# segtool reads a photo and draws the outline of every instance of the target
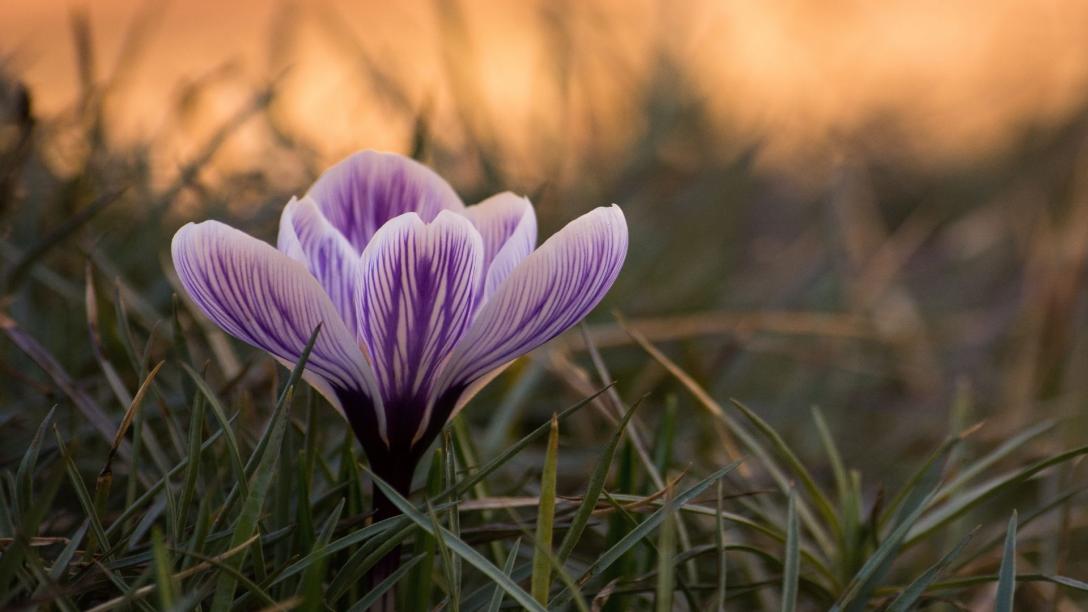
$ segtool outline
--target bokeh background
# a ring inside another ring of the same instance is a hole
[[[803,449],[819,448],[806,409],[819,404],[840,436],[848,461],[891,480],[958,423],[986,421],[976,443],[993,445],[1013,429],[1052,415],[1070,423],[1034,453],[1083,439],[1088,382],[1088,307],[1085,297],[1088,225],[1088,4],[1079,0],[575,1],[222,2],[4,1],[0,8],[0,244],[7,289],[0,311],[40,341],[83,386],[102,387],[88,338],[83,280],[88,260],[105,294],[117,290],[145,332],[170,312],[169,236],[182,222],[215,216],[272,241],[280,207],[330,164],[358,148],[377,148],[413,154],[446,175],[468,203],[507,188],[533,198],[545,236],[590,207],[616,201],[628,215],[632,235],[629,261],[616,287],[587,327],[627,399],[676,394],[681,458],[718,457],[717,439],[686,394],[613,322],[618,311],[721,399],[740,397]],[[5,440],[30,436],[53,391],[10,343],[1,353]],[[566,365],[586,362],[584,337],[573,332],[496,384],[496,393],[509,393],[526,375],[582,386]],[[550,394],[515,393],[502,418],[538,423],[557,403]],[[262,358],[239,347],[241,368]],[[102,208],[86,224],[80,215],[89,205]],[[496,415],[469,410],[469,418],[481,423]],[[22,443],[0,453],[18,458]],[[101,196],[123,190],[116,203]]]

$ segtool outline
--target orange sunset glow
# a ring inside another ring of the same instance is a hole
[[[8,71],[28,83],[36,109],[50,117],[72,112],[81,89],[73,24],[86,17],[92,78],[109,84],[102,100],[107,136],[115,142],[148,144],[165,174],[184,161],[262,87],[274,81],[277,91],[272,114],[328,161],[361,146],[404,150],[419,116],[426,116],[433,136],[453,145],[467,134],[494,140],[506,154],[510,171],[534,176],[528,160],[559,156],[575,158],[592,149],[597,156],[622,149],[641,128],[639,95],[647,81],[664,76],[689,85],[723,134],[723,154],[758,140],[764,162],[780,166],[817,159],[843,146],[853,146],[873,127],[891,136],[901,156],[918,163],[976,158],[997,151],[1027,128],[1054,125],[1084,102],[1088,84],[1088,4],[1074,0],[993,0],[860,2],[735,1],[661,2],[426,2],[146,2],[107,0],[88,3],[13,0],[0,6],[0,47]],[[237,131],[217,156],[216,164],[240,170],[268,160],[270,128],[258,120]]]

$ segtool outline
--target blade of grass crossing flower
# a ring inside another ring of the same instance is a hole
[[[406,521],[403,526],[398,530],[383,538],[371,538],[350,555],[338,574],[332,580],[326,590],[326,598],[330,603],[338,600],[348,594],[352,589],[358,585],[364,574],[378,562],[417,530],[415,526]]]
[[[590,519],[599,499],[610,470],[616,450],[622,439],[628,423],[641,403],[641,398],[627,410],[603,452],[591,477],[581,503],[560,545],[557,557],[560,563],[564,564],[578,543]]]
[[[237,546],[252,536],[256,530],[259,517],[274,476],[280,449],[288,419],[288,407],[290,403],[289,397],[277,412],[273,414],[269,442],[254,474],[253,481],[245,498],[238,518],[234,526],[230,547]],[[218,580],[211,608],[212,612],[225,612],[230,609],[233,602],[237,579],[229,573],[221,573]],[[234,569],[241,567],[246,555],[245,551],[229,560],[224,564]],[[306,357],[304,353],[302,360]]]
[[[441,538],[451,551],[461,557],[479,570],[489,579],[499,585],[520,605],[536,612],[541,612],[545,609],[533,599],[531,595],[522,589],[510,578],[473,548],[442,527],[434,527],[430,518],[416,509],[393,488],[375,475],[368,469],[363,467],[374,482],[398,509],[411,520],[422,528]]]
[[[503,573],[507,576],[511,576],[516,562],[521,540],[519,539],[514,541],[503,568]],[[499,612],[504,596],[504,592],[500,586],[496,585],[493,591],[492,596],[488,604],[486,612]]]
[[[787,515],[787,522],[783,576],[781,603],[781,612],[792,612],[796,609],[800,568],[800,538],[796,504],[797,495],[796,490],[791,490],[788,498]]]
[[[157,527],[152,529],[152,535],[151,540],[156,584],[160,609],[168,610],[173,607],[175,600],[175,595],[178,591],[178,585],[173,576],[173,564],[168,551],[164,543],[161,530]]]
[[[666,511],[658,533],[657,556],[657,575],[655,601],[656,612],[670,612],[673,608],[673,593],[675,588],[674,559],[676,544],[676,517],[671,505],[671,490],[666,495]]]
[[[921,596],[961,553],[966,546],[978,531],[980,527],[976,527],[956,544],[954,548],[944,555],[938,562],[931,566],[921,575],[909,584],[897,598],[887,607],[887,612],[909,612]]]
[[[397,570],[393,572],[358,601],[347,612],[362,612],[369,609],[373,604],[380,600],[383,595],[406,575],[422,560],[422,556],[416,556],[402,564]]]
[[[551,562],[549,558],[551,554],[555,513],[559,431],[557,417],[553,414],[550,424],[550,432],[547,445],[540,487],[540,498],[534,543],[533,570],[531,581],[531,595],[542,605],[547,605],[551,581]]]
[[[403,517],[395,517],[386,520],[371,524],[330,542],[322,551],[312,552],[287,567],[272,580],[269,586],[276,585],[303,572],[311,564],[325,557],[373,540],[383,535],[388,539],[396,539],[396,537],[389,538],[388,534],[393,533],[409,525],[410,521]],[[350,499],[344,506],[350,509]],[[346,563],[343,573],[351,563]],[[327,591],[332,592],[332,583]]]
[[[426,532],[418,530],[415,544],[415,551],[422,559],[418,565],[414,567],[409,580],[409,587],[406,594],[407,599],[405,608],[411,612],[426,612],[432,608],[434,559],[437,545],[435,538]],[[426,486],[427,497],[431,498],[437,495],[443,488],[443,478],[442,461],[440,453],[434,453],[432,459]]]
[[[1008,524],[1003,550],[1002,559],[998,575],[998,583],[995,604],[995,612],[1012,612],[1013,608],[1016,584],[1016,544],[1017,522],[1017,512],[1014,510]]]

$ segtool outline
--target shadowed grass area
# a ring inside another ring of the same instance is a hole
[[[478,108],[464,124],[465,140],[438,139],[426,111],[403,107],[418,130],[402,148],[452,177],[468,201],[508,188],[532,196],[545,235],[579,212],[608,201],[621,203],[632,231],[629,261],[615,289],[586,325],[513,365],[447,427],[407,498],[386,490],[404,515],[376,522],[369,516],[372,475],[350,429],[320,397],[268,358],[225,337],[180,297],[167,254],[170,236],[185,221],[216,217],[271,240],[281,206],[320,170],[319,156],[278,119],[276,82],[255,88],[230,118],[162,179],[152,134],[142,146],[111,146],[97,103],[103,84],[91,80],[69,114],[42,118],[13,74],[0,81],[0,580],[0,609],[364,609],[395,592],[402,610],[599,609],[903,610],[921,608],[1074,609],[1088,605],[1084,470],[1088,351],[1084,264],[1088,259],[1084,109],[1058,129],[1026,131],[1021,142],[972,165],[924,170],[900,162],[879,126],[859,142],[843,142],[829,174],[779,173],[756,164],[759,148],[712,129],[699,95],[672,70],[664,50],[652,79],[630,85],[639,124],[632,146],[612,158],[587,149],[551,182],[518,183],[542,172],[518,172]],[[222,146],[253,125],[276,137],[275,160],[235,172],[215,165]],[[373,590],[364,589],[363,575],[398,546],[404,563]],[[455,102],[471,108],[473,80],[453,67]],[[402,93],[394,75],[364,74],[393,100]],[[283,165],[306,177],[284,185]]]

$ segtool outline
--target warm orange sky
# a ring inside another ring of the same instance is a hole
[[[475,79],[478,118],[498,132],[512,160],[528,158],[558,132],[619,147],[638,124],[632,93],[648,77],[656,49],[667,49],[684,78],[703,94],[721,126],[767,142],[771,158],[804,158],[876,121],[890,122],[899,132],[903,149],[922,159],[970,158],[1002,144],[1026,125],[1055,123],[1083,103],[1088,89],[1088,3],[1081,0],[738,0],[677,2],[605,0],[600,2],[464,0],[471,50],[446,63],[441,52],[449,38],[433,0],[288,2],[191,0],[168,2],[158,11],[137,0],[7,0],[0,3],[0,53],[31,87],[38,112],[53,115],[69,108],[77,92],[70,21],[71,8],[82,6],[91,20],[98,79],[112,75],[126,32],[141,13],[151,15],[145,44],[106,103],[112,137],[123,141],[152,140],[166,165],[181,163],[216,124],[236,109],[256,87],[288,68],[277,113],[330,160],[359,147],[404,148],[416,111],[429,109],[439,137],[457,138],[458,112],[452,100],[451,70]],[[233,140],[223,157],[243,166],[264,149],[259,125]],[[177,99],[185,84],[203,79],[211,84],[184,123],[176,121]],[[379,92],[363,75],[363,56],[397,84],[399,100]],[[574,75],[577,84],[564,91],[556,74]]]

